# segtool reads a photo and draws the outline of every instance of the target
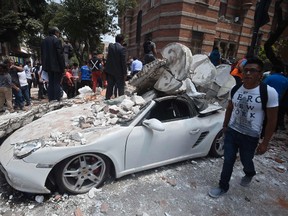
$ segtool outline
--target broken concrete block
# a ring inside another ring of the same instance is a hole
[[[121,102],[120,107],[126,109],[124,110],[129,110],[134,106],[134,102],[132,100],[128,99],[125,99]]]
[[[194,70],[195,74],[192,77],[192,82],[197,86],[206,86],[213,82],[211,81],[214,80],[216,73],[217,72],[215,67],[210,61],[206,61],[200,65]]]
[[[182,82],[176,79],[169,71],[165,70],[160,77],[156,83],[155,82],[154,88],[159,91],[167,93],[167,94],[175,92],[178,89],[182,86]]]
[[[168,66],[170,72],[175,79],[180,81],[186,78],[192,65],[193,59],[191,51],[188,47],[182,44],[175,42],[176,43],[171,43],[164,47],[161,52],[163,58],[167,59],[167,63],[166,66]]]
[[[78,132],[71,134],[70,137],[71,139],[77,141],[81,141],[83,138],[84,137],[82,133]]]
[[[136,94],[135,94],[131,96],[131,100],[133,101],[135,105],[142,105],[146,103],[146,101],[142,98],[144,97],[139,96]]]
[[[192,64],[190,68],[190,72],[193,73],[195,73],[195,69],[200,65],[205,62],[210,61],[207,55],[199,54],[195,54],[197,55],[193,55],[192,60]]]

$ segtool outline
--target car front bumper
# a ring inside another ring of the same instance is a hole
[[[11,159],[8,164],[4,167],[2,163],[0,161],[0,169],[3,174],[4,174],[6,179],[10,186],[17,190],[24,192],[43,194],[51,193],[50,192],[50,190],[45,187],[46,178],[51,170],[50,168],[38,168],[37,169],[36,164],[27,163],[22,160],[12,159]]]

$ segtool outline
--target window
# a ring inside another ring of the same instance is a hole
[[[136,35],[136,44],[140,43],[141,39],[141,31],[142,27],[141,29],[142,23],[142,10],[140,10],[137,16],[137,20]]]
[[[192,39],[191,43],[192,47],[191,45],[192,49],[191,47],[192,54],[201,54],[202,50],[202,46],[204,35],[204,33],[202,32],[196,31],[192,31]]]
[[[227,0],[220,0],[220,4],[218,16],[221,17],[225,17],[226,16],[227,8]]]
[[[171,100],[167,100],[163,101],[157,103],[153,109],[151,110],[149,116],[148,115],[147,119],[155,118],[159,120],[160,121],[169,121],[179,119],[188,118],[190,117],[190,113],[188,105],[183,101],[172,99]]]

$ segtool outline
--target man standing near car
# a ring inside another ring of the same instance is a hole
[[[233,168],[238,150],[245,175],[241,180],[240,185],[246,187],[249,185],[254,175],[256,174],[253,159],[255,153],[255,149],[258,154],[263,154],[267,151],[270,140],[276,127],[278,106],[278,96],[276,90],[267,85],[267,95],[266,114],[267,122],[265,126],[265,132],[262,142],[258,144],[259,138],[261,134],[264,116],[264,111],[262,108],[260,84],[262,78],[263,66],[263,62],[257,58],[249,58],[244,66],[243,75],[243,83],[233,95],[230,94],[223,125],[223,130],[225,134],[224,143],[224,162],[219,183],[219,187],[211,189],[208,194],[213,198],[217,198],[226,193],[229,189],[229,183],[233,170]]]
[[[105,67],[106,77],[108,84],[106,92],[106,100],[110,99],[113,93],[113,88],[117,86],[118,92],[118,96],[124,95],[124,92],[125,80],[127,76],[126,55],[126,49],[122,45],[124,41],[124,37],[121,33],[116,36],[116,43],[112,44],[109,45],[107,59]]]
[[[49,81],[48,90],[48,97],[49,101],[58,100],[59,102],[63,94],[60,85],[61,80],[64,74],[65,64],[62,44],[60,38],[59,40],[60,33],[59,29],[56,27],[52,27],[49,31],[49,36],[45,38],[42,42],[41,47],[41,53],[42,69],[47,72],[48,72]]]

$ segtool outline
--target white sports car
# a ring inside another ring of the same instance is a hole
[[[0,167],[10,185],[19,191],[34,193],[50,193],[55,190],[72,194],[86,193],[93,187],[99,187],[109,175],[119,178],[125,175],[177,162],[193,158],[206,156],[209,152],[214,156],[218,157],[223,155],[223,149],[222,126],[224,118],[224,111],[220,106],[210,105],[200,112],[196,101],[186,96],[168,96],[151,100],[141,107],[139,112],[129,121],[123,122],[108,126],[81,127],[72,123],[75,115],[96,116],[91,107],[96,103],[87,103],[58,110],[49,113],[37,120],[21,128],[8,137],[0,147]],[[71,137],[75,140],[78,142],[72,142]]]

